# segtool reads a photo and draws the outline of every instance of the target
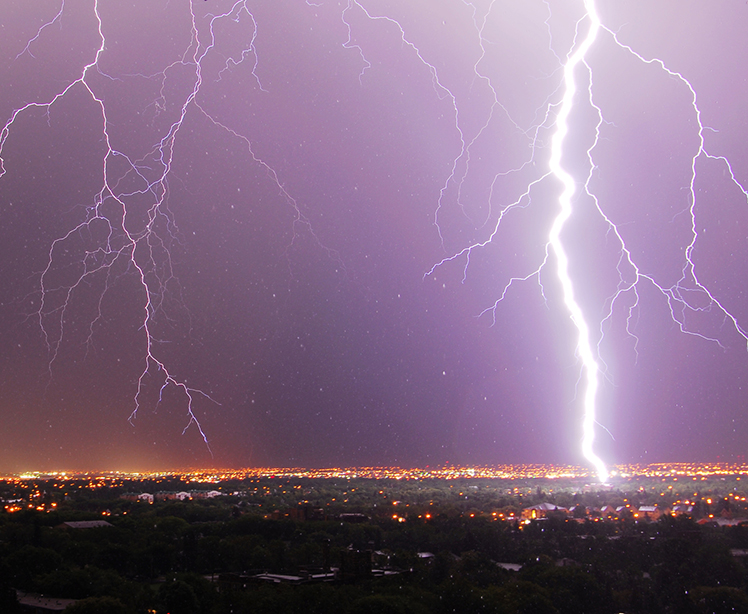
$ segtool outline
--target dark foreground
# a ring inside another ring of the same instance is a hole
[[[148,481],[126,481],[94,484],[89,480],[44,480],[0,483],[5,510],[0,515],[0,612],[46,612],[130,614],[317,613],[585,613],[650,612],[699,613],[748,612],[747,585],[748,528],[739,521],[745,511],[740,479],[727,477],[711,480],[641,479],[615,485],[611,491],[595,492],[571,481],[509,480],[334,480],[257,478],[229,483],[193,484],[174,477]],[[689,501],[689,514],[675,516],[665,512],[655,521],[624,512],[626,508],[656,507],[664,512]],[[522,521],[523,512],[542,503],[573,509],[536,513],[536,520]]]

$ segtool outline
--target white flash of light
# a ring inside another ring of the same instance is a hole
[[[596,395],[598,387],[599,367],[590,343],[589,329],[581,309],[574,296],[573,284],[568,271],[568,258],[560,237],[561,232],[572,211],[572,199],[576,191],[575,179],[562,167],[561,162],[565,137],[568,131],[567,120],[573,105],[573,100],[577,90],[574,78],[574,72],[578,65],[584,61],[586,53],[594,42],[600,27],[600,23],[593,0],[585,0],[584,4],[590,24],[586,36],[568,58],[564,66],[564,92],[556,122],[556,130],[551,141],[551,153],[549,165],[552,174],[560,180],[563,185],[563,190],[559,198],[560,211],[555,219],[549,234],[549,242],[557,259],[557,274],[562,286],[564,300],[578,333],[577,350],[582,363],[582,368],[585,385],[583,409],[583,428],[582,451],[584,456],[595,468],[601,482],[606,482],[609,474],[605,465],[593,450],[594,433],[596,421]]]

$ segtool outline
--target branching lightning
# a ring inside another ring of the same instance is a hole
[[[85,286],[95,285],[101,288],[96,316],[89,324],[88,345],[104,318],[102,303],[107,293],[125,270],[135,275],[142,290],[142,310],[141,329],[144,346],[143,368],[136,382],[133,408],[128,420],[133,424],[142,406],[146,388],[156,382],[159,387],[158,404],[167,388],[174,388],[183,394],[188,419],[182,433],[194,426],[212,455],[208,438],[196,413],[196,400],[202,398],[217,403],[209,394],[179,378],[159,355],[158,346],[163,340],[156,337],[155,328],[158,319],[169,320],[167,305],[170,293],[179,296],[180,286],[172,267],[170,245],[180,240],[178,227],[168,205],[173,162],[181,131],[188,115],[198,113],[246,145],[251,162],[264,170],[281,198],[294,212],[292,243],[301,232],[309,233],[321,248],[343,269],[343,265],[336,251],[321,245],[297,202],[285,188],[275,170],[255,153],[249,138],[211,115],[199,101],[204,80],[203,70],[206,60],[216,48],[216,23],[230,19],[246,30],[248,42],[236,57],[228,56],[216,79],[245,62],[253,62],[252,73],[261,92],[265,91],[256,72],[259,58],[255,43],[258,25],[245,0],[236,0],[226,12],[198,14],[196,7],[203,9],[202,3],[189,2],[188,6],[191,28],[189,44],[180,57],[155,74],[111,76],[102,69],[102,60],[107,50],[106,25],[101,15],[102,0],[95,0],[92,9],[97,23],[99,44],[90,62],[83,67],[79,75],[49,100],[30,102],[15,110],[0,131],[0,178],[6,173],[2,153],[18,119],[33,109],[43,109],[48,116],[53,106],[81,87],[100,112],[101,136],[105,146],[101,161],[101,186],[82,221],[51,243],[46,267],[41,273],[38,286],[39,306],[35,315],[49,354],[49,377],[53,376],[54,365],[66,336],[66,321],[72,298]],[[112,133],[107,104],[95,85],[97,80],[146,79],[160,83],[160,96],[152,103],[157,116],[177,112],[148,153],[138,159],[119,148]],[[167,93],[171,73],[186,69],[192,72],[192,86],[183,98],[175,102]],[[61,281],[58,269],[65,253],[76,249],[80,242],[88,242],[71,280]],[[65,0],[61,0],[58,12],[51,21],[43,24],[15,58],[28,54],[32,57],[35,44],[50,26],[61,23],[66,9]],[[144,200],[148,200],[145,223],[132,213]]]
[[[672,321],[681,332],[724,346],[720,336],[699,326],[698,317],[710,313],[718,315],[748,345],[748,329],[699,275],[695,253],[700,234],[697,219],[697,170],[705,162],[722,165],[731,184],[748,200],[748,191],[739,181],[727,157],[707,152],[705,134],[710,128],[703,123],[695,89],[684,74],[670,69],[662,59],[645,57],[600,19],[594,0],[582,0],[571,46],[560,51],[550,32],[553,15],[546,1],[548,46],[558,70],[546,76],[549,94],[529,125],[523,125],[508,112],[501,85],[484,68],[491,47],[486,32],[490,18],[499,10],[496,0],[460,2],[472,19],[476,54],[471,77],[489,92],[489,106],[477,122],[469,123],[460,90],[450,83],[441,64],[415,43],[403,21],[373,9],[366,0],[347,0],[341,9],[333,8],[344,33],[340,45],[360,61],[359,83],[365,87],[368,73],[378,69],[368,58],[366,44],[357,42],[359,27],[394,31],[400,40],[400,52],[416,58],[438,99],[450,108],[447,120],[456,137],[449,167],[434,194],[433,222],[445,255],[424,276],[433,278],[440,268],[460,263],[464,283],[470,273],[472,259],[490,244],[499,242],[508,220],[554,189],[554,216],[538,231],[544,248],[540,257],[521,270],[504,271],[495,299],[480,315],[489,314],[495,323],[502,304],[519,283],[536,282],[543,301],[553,308],[553,297],[543,277],[553,272],[576,332],[576,350],[582,387],[581,451],[604,483],[609,471],[594,449],[598,410],[596,399],[601,377],[611,377],[600,354],[617,309],[626,313],[626,331],[639,351],[634,322],[643,287],[653,290],[666,301]],[[180,292],[169,249],[182,239],[169,204],[175,156],[187,118],[196,115],[241,143],[248,153],[247,162],[261,169],[293,216],[293,239],[306,232],[341,269],[344,265],[336,251],[319,242],[303,209],[274,168],[257,153],[251,136],[210,110],[203,98],[208,60],[219,58],[215,81],[227,78],[240,65],[250,66],[257,92],[267,92],[258,74],[262,50],[257,45],[258,24],[247,0],[237,0],[220,5],[229,9],[210,14],[215,4],[189,0],[190,37],[180,56],[153,74],[117,74],[106,70],[108,24],[102,16],[103,0],[92,0],[99,44],[75,78],[59,88],[53,96],[29,102],[14,110],[0,131],[0,179],[7,173],[3,156],[8,141],[23,117],[41,109],[48,116],[58,102],[81,91],[97,109],[103,146],[97,192],[92,195],[82,218],[52,242],[37,285],[38,307],[34,314],[48,351],[50,378],[69,334],[66,328],[72,300],[87,287],[100,288],[98,305],[88,327],[88,344],[105,318],[101,302],[116,282],[126,273],[137,278],[141,295],[139,323],[143,346],[143,365],[135,386],[130,422],[135,422],[149,387],[158,387],[160,403],[166,389],[176,389],[184,400],[188,420],[182,432],[194,427],[210,451],[209,439],[198,418],[197,400],[216,401],[206,392],[187,383],[160,353],[159,323],[169,318],[169,304]],[[690,219],[690,235],[683,251],[679,280],[668,284],[639,264],[618,223],[593,188],[598,172],[596,153],[606,126],[604,109],[596,101],[593,62],[600,39],[606,39],[642,64],[658,67],[664,77],[676,81],[688,97],[698,143],[690,158],[689,204],[678,214]],[[609,272],[616,288],[599,314],[586,313],[577,297],[588,280],[576,278],[565,240],[566,222],[579,214],[579,202],[589,202],[617,249],[616,270]],[[110,108],[100,83],[131,79],[159,83],[161,92],[151,105],[161,127],[146,153],[130,151],[113,129]],[[496,122],[506,122],[525,141],[527,153],[516,163],[494,168],[483,215],[471,216],[466,187],[472,176],[474,153]],[[587,153],[582,171],[571,164],[570,134],[583,134],[573,122],[573,111],[583,108],[597,119],[591,137],[580,150]],[[444,217],[449,206],[457,209],[477,233],[455,249],[447,246]],[[13,53],[16,60],[34,58],[35,45],[54,27],[64,27],[66,0],[60,0],[59,10]],[[221,22],[239,24],[244,37],[238,52],[224,54],[217,49]],[[500,181],[510,175],[526,179],[515,192],[501,194]],[[172,86],[177,74],[189,74],[190,87],[175,100]],[[321,10],[325,3],[305,2],[310,11]],[[80,253],[80,259],[70,264],[70,253]]]
[[[426,60],[424,54],[407,39],[403,26],[391,17],[374,16],[358,2],[349,0],[348,7],[357,6],[372,20],[388,20],[399,28],[403,42],[412,47],[432,77],[437,93],[446,93],[452,101],[456,128],[461,146],[439,195],[434,224],[444,245],[440,216],[450,186],[456,190],[455,202],[468,218],[462,199],[462,189],[470,173],[471,150],[495,118],[497,111],[528,138],[530,156],[517,167],[497,172],[491,185],[488,203],[488,220],[491,216],[497,179],[536,166],[548,169],[529,182],[514,201],[498,210],[492,230],[486,238],[470,244],[436,263],[424,277],[434,276],[437,269],[464,258],[463,283],[467,280],[472,256],[496,240],[507,217],[515,210],[527,207],[539,186],[551,180],[559,181],[562,189],[558,199],[558,214],[553,220],[542,260],[530,271],[510,275],[496,301],[480,314],[491,313],[495,324],[497,311],[515,284],[535,280],[543,297],[547,301],[542,276],[553,256],[556,261],[556,276],[562,288],[564,304],[577,331],[577,356],[581,364],[581,379],[584,383],[581,446],[583,455],[594,468],[603,483],[609,478],[606,465],[594,450],[597,407],[596,400],[600,376],[606,374],[606,368],[600,357],[600,348],[616,307],[630,294],[634,297],[623,308],[627,311],[626,332],[633,338],[635,353],[639,341],[633,330],[632,320],[640,302],[640,285],[647,283],[665,298],[673,321],[683,333],[696,336],[722,346],[720,339],[688,324],[688,316],[716,310],[747,343],[748,334],[740,322],[698,277],[693,256],[698,237],[695,208],[697,201],[696,189],[697,165],[701,159],[723,163],[731,180],[748,200],[748,191],[739,183],[727,157],[708,154],[704,141],[704,131],[710,129],[702,123],[696,92],[685,76],[670,69],[658,58],[647,59],[621,40],[615,32],[600,22],[594,0],[584,0],[584,16],[577,21],[577,30],[569,53],[557,53],[551,37],[549,49],[558,61],[562,80],[552,92],[544,109],[539,112],[543,120],[526,129],[521,128],[500,102],[500,88],[479,68],[486,55],[484,29],[496,2],[490,2],[482,15],[474,2],[464,0],[464,4],[471,9],[475,31],[482,53],[473,66],[476,79],[486,83],[493,97],[493,103],[481,126],[471,138],[465,135],[458,98],[439,79],[437,67]],[[691,238],[685,249],[680,279],[673,285],[661,284],[654,274],[643,271],[637,264],[619,229],[590,187],[597,168],[594,155],[599,142],[604,119],[603,111],[594,101],[594,75],[588,59],[601,32],[611,37],[617,46],[643,63],[657,65],[668,77],[676,79],[688,90],[697,127],[699,145],[691,159],[689,190],[690,204],[683,214],[690,216]],[[585,282],[571,277],[563,236],[564,225],[573,213],[580,194],[579,186],[583,186],[583,194],[594,202],[597,213],[608,227],[608,235],[618,241],[617,290],[607,301],[605,312],[598,318],[590,318],[575,299],[575,288]],[[576,128],[568,124],[571,110],[581,104],[577,83],[582,66],[587,76],[587,105],[598,118],[593,139],[587,150],[588,169],[585,176],[575,176],[563,166],[567,148],[565,137]],[[371,67],[360,47],[351,43],[350,24],[347,46],[357,48],[366,64],[361,73]],[[544,2],[549,12],[545,23],[550,37],[551,4]],[[593,341],[591,319],[598,322],[597,342]],[[550,149],[548,160],[541,166],[540,152]],[[544,143],[543,134],[552,130],[550,145]]]

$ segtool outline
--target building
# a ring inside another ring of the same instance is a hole
[[[541,504],[529,507],[522,510],[521,517],[524,520],[532,520],[541,518],[556,517],[567,517],[570,511],[566,508],[549,503],[541,503]]]
[[[666,508],[667,509],[662,510],[655,506],[640,506],[637,513],[634,514],[635,518],[641,519],[645,519],[655,521],[662,517],[662,516],[670,513],[670,510]]]
[[[103,520],[93,520],[89,521],[70,521],[59,524],[56,528],[65,529],[87,529],[109,527],[114,526],[110,523]]]
[[[17,589],[16,594],[19,607],[21,612],[27,612],[39,614],[50,614],[56,612],[62,612],[70,605],[78,601],[74,599],[53,598],[38,594],[24,592]]]

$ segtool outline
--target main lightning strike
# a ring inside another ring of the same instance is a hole
[[[462,0],[472,11],[473,25],[481,52],[473,67],[476,80],[485,84],[492,95],[492,104],[479,129],[469,137],[463,126],[458,98],[440,78],[437,68],[416,45],[409,41],[402,25],[392,17],[372,14],[359,0],[350,0],[343,16],[349,33],[344,46],[358,51],[364,64],[360,79],[371,66],[360,46],[352,42],[352,28],[344,15],[357,6],[371,22],[382,21],[394,24],[399,30],[403,43],[413,50],[431,76],[437,95],[450,99],[460,147],[452,161],[450,172],[440,190],[434,220],[443,247],[444,237],[439,215],[446,205],[448,188],[457,192],[454,202],[469,220],[462,198],[463,187],[470,174],[471,150],[500,112],[503,118],[528,138],[530,156],[513,168],[496,172],[490,186],[487,221],[495,214],[495,222],[486,238],[471,243],[434,264],[424,277],[432,276],[441,267],[464,257],[463,283],[467,280],[472,256],[495,241],[509,214],[528,206],[536,189],[551,178],[561,182],[562,190],[558,200],[559,211],[552,224],[541,262],[528,271],[511,274],[495,302],[480,314],[491,313],[495,324],[497,311],[515,284],[535,280],[543,297],[547,301],[541,277],[549,264],[551,252],[556,260],[556,273],[562,289],[564,302],[577,332],[577,351],[584,387],[581,450],[603,483],[608,479],[608,469],[593,448],[597,423],[596,399],[601,374],[611,378],[599,354],[616,306],[630,293],[634,298],[627,306],[626,331],[634,340],[634,352],[638,354],[638,338],[632,328],[633,313],[640,307],[639,285],[647,283],[665,298],[672,320],[682,332],[723,346],[720,339],[688,325],[687,316],[716,310],[748,344],[748,333],[738,320],[698,277],[693,256],[698,237],[695,208],[697,164],[702,159],[722,163],[731,181],[748,200],[748,191],[737,179],[727,157],[710,154],[705,148],[704,133],[708,128],[703,124],[695,90],[683,74],[671,70],[659,58],[647,59],[619,39],[618,34],[601,23],[594,0],[584,0],[584,14],[577,24],[577,32],[568,54],[560,54],[555,50],[550,32],[551,10],[547,1],[548,17],[545,22],[550,41],[549,50],[557,61],[563,77],[558,87],[551,92],[543,109],[538,109],[541,120],[526,129],[521,128],[500,101],[499,89],[479,67],[487,54],[483,32],[496,2],[490,1],[481,16],[476,3]],[[691,157],[690,206],[682,213],[690,216],[691,238],[684,250],[681,278],[674,284],[661,284],[654,273],[643,271],[637,263],[621,232],[590,186],[597,167],[594,154],[600,140],[604,112],[595,102],[593,94],[593,71],[586,57],[602,32],[611,37],[616,45],[643,63],[657,65],[668,76],[681,82],[688,90],[698,130],[698,148]],[[580,196],[580,184],[585,196],[591,199],[610,236],[618,243],[617,288],[607,301],[598,325],[596,345],[589,321],[575,297],[575,288],[580,282],[571,277],[561,232]],[[585,177],[574,177],[563,165],[566,137],[573,128],[567,123],[579,92],[574,74],[583,68],[587,71],[588,108],[597,115],[594,137],[587,150],[588,169]],[[492,201],[496,194],[495,186],[499,178],[524,171],[533,166],[547,169],[527,183],[524,190],[511,202],[492,214]],[[552,130],[548,163],[544,165],[538,155],[545,147],[542,134]],[[584,38],[579,39],[579,29],[585,26]]]
[[[563,190],[559,198],[560,210],[552,225],[549,236],[549,243],[555,253],[557,264],[557,274],[563,290],[564,301],[577,330],[577,349],[582,366],[585,383],[583,399],[583,427],[582,450],[585,457],[595,468],[601,482],[606,482],[608,478],[608,469],[593,449],[599,369],[592,347],[589,328],[583,312],[574,295],[574,285],[568,271],[568,259],[561,236],[564,225],[572,213],[572,200],[576,192],[576,181],[562,166],[562,159],[564,148],[564,140],[568,132],[568,118],[572,108],[577,90],[574,73],[580,63],[584,62],[586,54],[596,39],[600,26],[593,0],[585,0],[585,7],[590,24],[587,34],[564,64],[563,75],[564,93],[556,120],[556,130],[551,141],[551,153],[549,165],[552,175],[562,182]]]
[[[586,459],[593,465],[600,480],[607,481],[608,473],[606,466],[593,449],[599,369],[591,343],[589,328],[581,308],[575,299],[573,283],[568,273],[568,259],[561,238],[561,232],[572,211],[572,199],[576,191],[575,179],[561,165],[565,137],[569,130],[567,122],[577,92],[574,73],[596,39],[600,24],[592,2],[587,0],[585,6],[591,23],[586,36],[567,59],[563,67],[563,95],[555,121],[556,130],[551,141],[551,155],[548,172],[530,183],[517,200],[500,211],[493,231],[486,240],[473,244],[435,264],[424,277],[432,275],[437,268],[462,256],[466,257],[462,281],[467,277],[471,254],[476,250],[484,247],[495,239],[505,215],[522,204],[535,186],[550,176],[556,177],[562,184],[564,189],[559,199],[560,210],[550,230],[548,247],[552,248],[557,260],[557,274],[562,286],[565,303],[578,332],[577,343],[585,381],[582,451]],[[499,101],[498,94],[488,77],[479,73],[478,66],[486,53],[482,33],[494,2],[479,22],[473,5],[473,21],[478,32],[482,54],[473,66],[476,76],[487,83],[494,98],[490,111],[476,134],[468,141],[462,129],[456,96],[440,81],[436,67],[425,60],[420,50],[407,39],[402,25],[396,20],[386,16],[374,16],[356,0],[350,0],[342,18],[348,29],[348,38],[344,47],[357,49],[364,63],[359,80],[371,65],[366,59],[360,46],[352,43],[351,26],[345,19],[345,13],[355,5],[372,21],[382,20],[394,24],[399,30],[403,43],[409,46],[431,74],[435,90],[448,96],[453,106],[455,122],[461,145],[460,154],[454,158],[450,173],[441,189],[434,219],[441,240],[444,245],[439,217],[446,191],[453,182],[457,184],[457,202],[464,211],[461,201],[461,191],[470,169],[470,149],[487,129],[494,116],[496,109],[500,109],[515,127],[520,128]],[[518,172],[534,161],[539,132],[548,123],[554,105],[549,104],[544,115],[544,120],[532,130],[532,157],[518,168],[505,172],[497,173],[491,186],[492,196],[497,178],[508,173]],[[540,285],[540,273],[548,259],[548,248],[540,266],[527,275],[511,278],[493,307],[486,309],[495,315],[497,306],[505,297],[512,284],[535,277]],[[457,170],[462,161],[463,170]]]

